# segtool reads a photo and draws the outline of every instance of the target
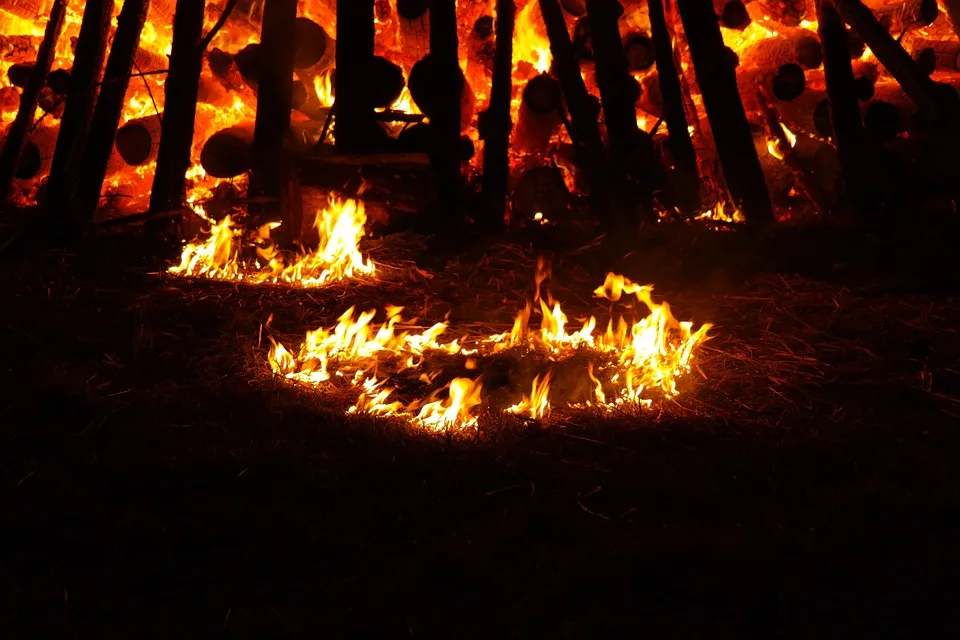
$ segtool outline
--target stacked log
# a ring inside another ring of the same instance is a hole
[[[422,59],[430,52],[430,26],[429,11],[431,0],[397,0],[397,11],[401,44],[404,51],[411,59],[418,60]]]
[[[934,40],[923,38],[914,38],[911,43],[911,50],[916,60],[925,51],[929,51],[933,58],[934,68],[939,70],[954,71],[960,70],[960,42],[953,40]]]
[[[751,18],[742,0],[714,0],[714,5],[720,18],[721,24],[726,28],[743,31],[751,22]]]
[[[42,17],[46,9],[48,3],[44,0],[5,0],[2,7],[3,10],[24,19],[32,21]]]
[[[42,41],[41,37],[25,35],[12,35],[0,34],[0,61],[14,63],[18,63],[31,61],[35,59],[37,51]]]
[[[115,145],[118,154],[129,166],[142,166],[156,159],[161,138],[162,114],[155,114],[129,121],[118,129]]]
[[[200,157],[201,164],[207,174],[215,178],[227,179],[236,177],[247,172],[252,167],[252,149],[254,133],[254,123],[246,123],[228,128],[217,132],[208,138],[203,145]]]
[[[797,27],[805,20],[814,20],[815,16],[807,0],[757,0],[757,4],[763,9],[764,15],[770,16],[771,19],[778,23],[787,27]]]
[[[878,2],[870,2],[866,3],[873,10],[881,24],[895,36],[912,27],[923,27],[932,24],[939,15],[939,8],[936,0],[882,0]]]
[[[528,153],[545,154],[551,137],[562,123],[562,93],[558,80],[547,74],[542,74],[531,79],[523,89],[517,124],[512,143],[515,150]]]
[[[424,115],[431,119],[435,117],[439,100],[444,88],[438,81],[437,63],[432,56],[428,55],[416,63],[411,70],[408,82],[409,91],[414,102]],[[461,131],[466,131],[471,121],[474,113],[476,101],[475,94],[461,71],[457,82],[461,85]]]
[[[785,29],[778,37],[765,38],[745,49],[741,57],[744,64],[760,68],[768,69],[790,63],[796,63],[807,69],[813,69],[819,67],[823,60],[820,42],[816,33],[804,28]]]
[[[627,35],[624,39],[623,46],[628,65],[629,71],[644,71],[653,66],[655,59],[653,42],[647,33],[634,32]]]

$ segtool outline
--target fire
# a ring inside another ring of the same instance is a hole
[[[432,431],[476,427],[480,409],[490,399],[483,397],[483,371],[474,379],[457,376],[422,397],[417,391],[410,400],[411,380],[417,389],[443,378],[452,365],[455,370],[478,370],[493,356],[523,359],[537,354],[566,369],[562,376],[573,377],[578,388],[586,389],[586,396],[572,397],[564,391],[552,396],[558,374],[552,368],[535,376],[520,400],[502,411],[535,419],[547,418],[555,404],[566,409],[591,406],[607,411],[633,406],[650,406],[653,393],[668,399],[679,394],[678,380],[688,373],[696,350],[707,338],[710,323],[694,329],[693,324],[676,320],[666,302],[654,302],[652,286],[638,285],[622,275],[610,273],[593,294],[612,303],[630,296],[646,310],[646,316],[629,322],[623,315],[611,315],[604,330],[599,332],[597,319],[591,315],[576,332],[568,328],[569,321],[559,302],[539,300],[541,319],[539,330],[530,329],[531,307],[529,303],[519,312],[510,331],[485,337],[461,337],[448,341],[442,340],[449,327],[441,322],[419,331],[402,331],[401,308],[388,306],[384,322],[374,325],[375,309],[357,314],[353,307],[343,314],[335,326],[308,332],[295,356],[279,342],[274,342],[267,357],[273,372],[289,381],[314,386],[329,382],[335,388],[359,394],[347,412],[396,417]],[[548,273],[542,262],[538,269],[538,287]],[[587,357],[586,365],[577,359]]]
[[[314,86],[318,100],[321,106],[328,107],[332,107],[334,103],[334,92],[332,78],[333,73],[331,69],[314,77]]]
[[[270,223],[259,228],[256,235],[256,260],[247,260],[243,255],[245,228],[236,225],[228,215],[219,223],[212,223],[210,235],[205,240],[187,244],[182,251],[180,264],[169,269],[170,273],[186,276],[204,277],[219,280],[233,280],[254,283],[295,283],[300,286],[310,287],[375,273],[375,265],[361,254],[358,244],[364,235],[366,216],[362,202],[350,199],[342,200],[331,197],[328,206],[317,214],[315,225],[320,241],[316,250],[298,256],[289,263],[270,241],[270,232],[279,223]]]
[[[517,13],[515,27],[515,38],[513,50],[513,65],[515,71],[519,62],[524,61],[533,65],[538,73],[545,73],[549,71],[552,61],[549,41],[545,35],[542,17],[537,0],[531,0]]]

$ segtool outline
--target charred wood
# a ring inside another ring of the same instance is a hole
[[[802,28],[788,29],[778,37],[765,38],[744,50],[742,56],[744,63],[761,68],[768,68],[790,63],[796,63],[807,69],[813,69],[820,66],[823,59],[820,42],[816,33]]]
[[[42,38],[34,36],[22,35],[12,35],[0,34],[0,60],[13,63],[26,62],[32,62],[35,58],[39,47],[42,43]]]
[[[723,26],[730,29],[743,30],[751,24],[751,18],[742,0],[725,0],[719,8],[720,12],[720,21]]]
[[[416,63],[411,70],[408,85],[411,97],[419,109],[428,117],[433,119],[437,113],[442,96],[447,90],[442,81],[442,67],[433,54],[429,54]],[[455,73],[450,69],[450,74],[455,76],[451,81],[451,86],[456,86],[459,92],[460,110],[460,130],[464,131],[469,125],[475,109],[476,98],[473,91],[462,72]]]
[[[55,57],[56,45],[61,33],[65,18],[67,4],[66,0],[55,0],[48,20],[43,39],[37,54],[37,61],[26,87],[21,95],[18,112],[6,135],[0,154],[0,199],[5,200],[8,193],[28,135],[39,99]]]
[[[587,12],[587,5],[586,0],[560,0],[560,3],[565,12],[574,17],[583,17]]]
[[[431,160],[437,181],[438,205],[436,221],[440,228],[450,230],[457,221],[461,206],[460,135],[463,125],[463,97],[469,90],[469,86],[459,66],[456,0],[434,0],[430,10],[430,56],[435,72],[435,81],[431,120],[432,143],[431,148]]]
[[[703,5],[692,0],[678,0],[679,13],[685,29],[696,76],[702,96],[725,179],[735,205],[739,208],[749,224],[766,224],[773,221],[773,211],[763,174],[737,87],[736,71],[728,64],[719,25],[713,12],[712,4]]]
[[[118,153],[127,165],[134,166],[140,166],[156,159],[161,138],[161,113],[129,121],[118,129],[115,144]]]
[[[547,74],[541,74],[528,81],[522,93],[517,125],[513,139],[513,148],[518,151],[542,155],[546,153],[551,137],[562,124],[562,95],[559,81]]]
[[[641,33],[631,33],[624,40],[623,49],[629,70],[634,71],[642,71],[650,68],[655,62],[655,57],[653,41],[648,35]]]
[[[571,196],[559,168],[542,166],[533,168],[525,172],[517,182],[512,194],[511,201],[513,214],[521,219],[530,221],[535,219],[535,215],[539,213],[544,220],[555,221],[561,219],[568,211],[571,201]]]
[[[484,140],[482,190],[484,205],[482,224],[495,232],[503,227],[505,218],[509,169],[509,141],[511,132],[512,58],[516,7],[513,0],[497,0],[496,43],[491,93],[488,109],[478,117],[478,127],[480,138]]]
[[[212,177],[224,179],[238,176],[251,169],[253,158],[253,152],[254,126],[252,122],[219,131],[208,138],[203,145],[200,156],[201,165],[206,173]]]
[[[429,13],[432,0],[397,0],[397,12],[399,20],[399,27],[400,39],[404,50],[409,53],[412,59],[419,60],[426,56],[431,50],[430,18]]]
[[[788,27],[794,27],[799,26],[802,21],[813,19],[812,13],[809,9],[808,3],[804,0],[757,0],[757,4],[763,8],[765,15],[769,15],[774,21]]]
[[[296,18],[294,29],[294,39],[296,44],[294,68],[298,70],[303,70],[322,66],[321,71],[332,65],[335,59],[336,43],[326,32],[322,26],[303,16]]]
[[[373,0],[353,0],[337,3],[337,29],[344,37],[339,38],[336,56],[335,92],[336,144],[338,151],[346,153],[368,152],[382,147],[385,142],[385,135],[374,119],[374,110],[370,86],[366,81],[366,75],[373,64],[375,40]]]
[[[155,210],[167,210],[181,207],[185,191],[185,173],[189,169],[197,102],[200,96],[203,53],[201,46],[205,10],[190,0],[179,0],[174,18],[174,29],[169,71],[164,85],[165,97],[165,117],[162,123],[162,132],[157,145],[157,165],[151,195],[151,208]]]

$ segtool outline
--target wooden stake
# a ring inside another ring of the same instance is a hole
[[[366,74],[373,64],[375,38],[374,17],[374,0],[337,0],[337,40],[335,85],[336,149],[344,153],[360,153],[372,150],[377,141],[372,137],[377,128]]]
[[[773,209],[750,129],[738,91],[735,71],[726,55],[718,21],[713,11],[713,5],[695,0],[678,0],[678,6],[697,79],[725,178],[735,204],[750,224],[768,224],[773,222]]]
[[[178,0],[175,15],[170,67],[165,84],[165,108],[150,206],[155,211],[181,208],[185,190],[185,174],[191,164],[190,154],[193,140],[197,101],[204,52],[200,49],[204,19],[204,3],[193,0]]]
[[[852,205],[857,213],[862,213],[866,184],[867,157],[866,150],[866,136],[862,119],[853,69],[849,57],[849,43],[846,27],[831,0],[817,0],[817,15],[820,39],[823,45],[825,80],[829,100],[833,135],[837,145],[838,155]]]
[[[674,60],[671,35],[667,24],[662,0],[648,0],[649,13],[651,24],[651,35],[654,45],[656,59],[658,82],[663,102],[664,116],[667,126],[671,155],[676,167],[690,187],[682,203],[688,215],[696,213],[700,205],[700,181],[695,150],[689,133],[682,92],[677,70]]]
[[[118,27],[113,40],[92,122],[79,177],[74,208],[76,225],[82,229],[91,223],[96,213],[102,187],[124,105],[124,99],[130,81],[133,62],[148,9],[150,0],[125,0],[118,18]]]
[[[29,81],[21,96],[18,113],[7,133],[0,155],[0,201],[6,200],[30,129],[33,124],[33,117],[36,110],[40,94],[44,86],[55,56],[56,45],[63,27],[67,4],[67,0],[55,0],[46,27],[43,40],[38,51],[37,60]]]
[[[491,94],[488,109],[479,115],[478,126],[484,145],[482,192],[485,208],[482,224],[494,231],[503,228],[506,205],[509,168],[509,140],[512,126],[510,114],[512,87],[512,56],[516,6],[514,0],[497,0],[496,43]]]
[[[438,204],[438,223],[443,227],[449,227],[459,219],[461,179],[460,164],[461,96],[466,82],[459,67],[456,6],[456,0],[435,0],[430,9],[430,56],[434,61],[441,91],[437,91],[437,106],[431,124],[433,140],[431,157],[437,182]]]
[[[249,193],[254,197],[279,197],[283,187],[284,141],[290,126],[296,39],[294,35],[297,7],[297,0],[273,0],[265,4],[261,35],[261,68],[258,80],[258,99],[252,153],[252,173]],[[281,212],[282,222],[288,222],[287,217]],[[286,225],[285,230],[292,230]]]
[[[69,87],[48,182],[48,211],[59,212],[68,206],[76,189],[82,150],[86,144],[94,111],[107,43],[107,37],[115,0],[87,0],[75,51],[74,62],[70,77]]]

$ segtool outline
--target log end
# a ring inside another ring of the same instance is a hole
[[[323,27],[311,20],[302,16],[295,19],[294,37],[296,45],[294,68],[299,69],[307,69],[312,67],[322,60],[328,48],[328,36]]]
[[[797,58],[797,62],[804,67],[808,69],[814,69],[820,66],[823,61],[823,54],[820,41],[816,37],[810,36],[805,36],[798,41],[796,49]]]
[[[637,33],[627,37],[624,44],[624,50],[630,71],[640,71],[648,69],[655,63],[655,57],[653,43],[650,37],[645,34]]]
[[[772,81],[772,89],[775,96],[780,100],[789,101],[793,100],[800,96],[805,90],[805,77],[803,69],[799,65],[792,63],[781,65]]]
[[[742,0],[730,0],[725,3],[721,12],[720,21],[723,26],[730,29],[743,30],[751,24],[751,18]]]
[[[559,83],[554,77],[547,74],[540,74],[529,81],[524,88],[522,95],[523,104],[535,113],[542,114],[551,113],[560,107],[562,99],[562,91]]]
[[[875,91],[875,84],[872,78],[866,76],[862,76],[854,80],[854,87],[858,100],[865,102],[870,100],[873,98]]]

